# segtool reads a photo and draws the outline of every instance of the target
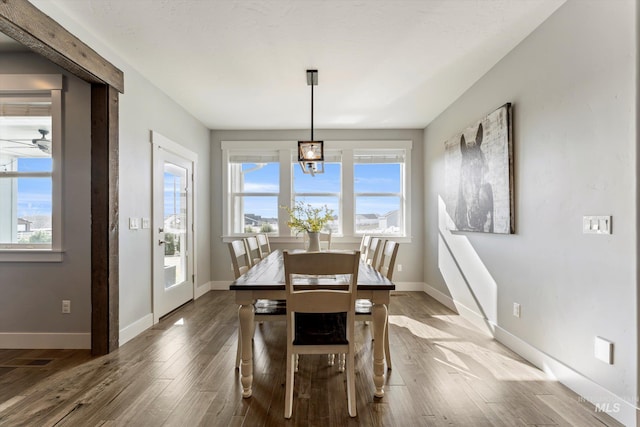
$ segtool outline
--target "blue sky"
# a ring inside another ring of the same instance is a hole
[[[20,178],[18,181],[18,216],[21,217],[35,215],[51,215],[52,203],[51,190],[52,192],[52,183],[51,178]],[[18,158],[18,171],[25,172],[52,171],[52,158]]]
[[[355,179],[355,185],[354,190],[359,193],[400,193],[400,164],[356,164],[354,169]],[[294,193],[341,193],[341,165],[336,163],[325,163],[325,173],[313,176],[303,173],[301,169],[297,164],[293,164]],[[279,164],[271,163],[261,168],[255,168],[255,164],[242,164],[245,172],[245,192],[256,192],[277,193],[279,188]],[[358,214],[368,213],[383,214],[399,208],[399,197],[363,197],[358,199],[356,209]],[[277,217],[277,197],[245,197],[245,212],[259,215],[263,217]],[[315,206],[325,204],[337,214],[339,201],[337,197],[328,197],[310,196],[302,199]]]

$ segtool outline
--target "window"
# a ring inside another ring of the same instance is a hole
[[[409,238],[411,234],[410,222],[407,214],[410,210],[410,178],[411,141],[325,141],[325,173],[314,176],[303,174],[297,162],[297,141],[222,141],[224,186],[227,190],[227,196],[224,201],[224,236],[233,236],[266,231],[284,240],[292,238],[287,226],[288,214],[279,206],[292,206],[299,201],[318,207],[325,205],[332,210],[336,219],[328,225],[334,236],[345,241],[357,241],[363,233]]]
[[[277,234],[279,229],[278,221],[279,169],[278,152],[264,152],[266,153],[249,155],[241,153],[234,153],[229,159],[229,171],[231,187],[230,192],[231,223],[233,234],[254,233],[272,233]]]
[[[355,232],[365,234],[399,234],[403,232],[404,217],[403,182],[404,150],[355,150],[354,155],[354,187],[355,209]]]
[[[23,254],[61,251],[61,188],[60,167],[62,163],[61,136],[61,76],[51,75],[1,75],[0,80],[0,156],[0,224],[0,260],[19,261],[25,260],[48,261],[60,260],[58,256],[50,257],[22,258]],[[21,255],[15,257],[17,250]]]
[[[325,153],[325,158],[324,173],[313,176],[304,173],[297,162],[292,164],[293,172],[293,196],[294,204],[299,201],[310,205],[314,207],[320,207],[325,206],[333,211],[334,220],[329,222],[327,226],[333,233],[340,233],[341,215],[340,216],[342,182],[341,175],[340,151],[327,151]]]

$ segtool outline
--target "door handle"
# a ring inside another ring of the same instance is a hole
[[[166,243],[164,240],[159,240],[158,243],[158,245],[162,245]]]

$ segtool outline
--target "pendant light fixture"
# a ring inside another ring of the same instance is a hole
[[[307,83],[311,88],[311,140],[307,141],[298,141],[298,161],[302,169],[303,173],[312,175],[313,176],[317,173],[324,173],[324,158],[323,141],[314,141],[313,117],[314,119],[313,112],[314,105],[313,98],[313,87],[318,84],[318,70],[306,70],[307,79]]]

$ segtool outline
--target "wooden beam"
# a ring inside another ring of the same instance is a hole
[[[118,125],[118,93],[113,87],[93,83],[91,93],[91,117],[92,134],[91,157],[91,209],[92,225],[91,229],[92,265],[92,354],[97,355],[107,354],[119,347],[119,253],[118,248],[119,216],[118,193],[119,168]]]
[[[124,93],[124,79],[123,72],[117,68],[72,34],[55,21],[34,6],[26,0],[0,0],[0,31],[26,46],[82,79],[91,83],[101,83],[109,85],[117,89],[120,93]]]

